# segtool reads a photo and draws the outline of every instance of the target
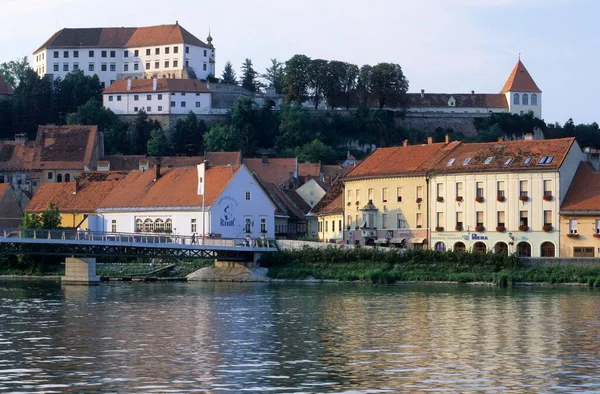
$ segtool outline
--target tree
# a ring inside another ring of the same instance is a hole
[[[131,144],[131,150],[132,154],[142,155],[147,153],[147,144],[153,129],[162,129],[158,122],[149,120],[148,116],[144,110],[140,110],[130,130]]]
[[[36,214],[26,213],[22,219],[21,228],[28,229],[46,229],[50,230],[59,228],[61,221],[61,216],[60,212],[58,208],[54,203],[50,203],[47,209],[40,214]]]
[[[76,111],[78,107],[87,103],[90,99],[94,99],[100,102],[102,101],[102,93],[103,89],[100,81],[97,75],[91,76],[86,76],[81,69],[67,74],[64,80],[57,79],[54,84],[56,106],[56,110],[59,115],[59,122],[62,123],[63,116]]]
[[[312,92],[312,101],[315,109],[318,109],[318,106],[323,99],[326,88],[328,68],[328,61],[323,59],[315,59],[311,61],[308,70],[309,81],[308,86]]]
[[[27,71],[30,67],[26,56],[21,58],[11,61],[0,64],[0,74],[7,83],[16,88],[25,77]]]
[[[346,63],[346,68],[344,77],[342,81],[342,93],[345,98],[345,105],[346,109],[349,109],[351,102],[351,98],[354,93],[357,86],[357,79],[359,75],[359,69],[357,65],[351,64]]]
[[[277,61],[277,59],[271,59],[272,64],[271,67],[267,67],[265,74],[262,74],[262,78],[266,80],[275,90],[277,94],[282,94],[283,90],[283,81],[285,73],[283,63]]]
[[[246,58],[241,68],[242,72],[242,82],[241,86],[246,89],[253,93],[258,91],[261,85],[257,78],[259,74],[254,70],[252,62],[249,58]]]
[[[330,61],[327,67],[324,95],[328,105],[332,109],[338,106],[341,101],[342,91],[344,84],[346,70],[349,65],[347,63],[339,61]]]
[[[335,150],[318,139],[315,139],[296,150],[296,154],[299,161],[304,162],[308,161],[311,162],[320,162],[334,164],[337,160],[337,154]]]
[[[230,61],[227,61],[225,64],[220,83],[226,84],[237,85],[236,74]]]
[[[318,133],[315,129],[313,120],[307,110],[298,104],[293,105],[284,105],[281,109],[281,122],[279,126],[279,134],[275,139],[275,144],[278,150],[282,151],[288,149],[294,149],[307,143],[319,137]]]
[[[25,132],[31,137],[35,136],[38,126],[50,123],[56,123],[56,113],[54,110],[54,103],[53,88],[51,79],[47,78],[40,78],[34,70],[28,68],[22,80],[14,91],[13,98],[13,126],[15,131]]]
[[[185,119],[180,119],[176,122],[175,129],[173,136],[174,147],[174,153],[177,154],[195,155],[203,150],[203,138],[207,130],[206,124],[202,120],[198,121],[197,117],[191,110]]]
[[[167,151],[167,141],[164,133],[162,129],[153,129],[150,133],[150,138],[147,143],[147,153],[149,156],[158,157],[163,156]]]
[[[373,68],[369,65],[363,65],[360,69],[358,75],[356,90],[358,94],[359,104],[367,106],[369,105],[371,89],[371,80],[372,72]]]
[[[215,123],[204,136],[204,144],[207,151],[236,151],[241,149],[242,143],[237,132],[233,128],[232,126],[219,123]]]
[[[283,91],[287,103],[295,102],[300,104],[307,100],[308,86],[310,82],[309,69],[312,60],[307,56],[303,55],[295,55],[285,63],[285,71],[283,81]]]
[[[377,101],[379,109],[382,109],[385,105],[400,106],[405,102],[404,98],[409,86],[408,81],[404,76],[400,65],[389,63],[379,63],[373,67],[371,72],[370,89]]]

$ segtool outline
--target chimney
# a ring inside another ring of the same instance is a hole
[[[447,132],[447,134],[445,134],[445,143],[448,144],[449,144],[451,139],[450,140],[450,136]]]
[[[75,177],[73,184],[74,184],[74,189],[73,193],[74,195],[78,193],[80,189],[80,182],[79,177]]]
[[[421,89],[421,99],[424,99],[425,95],[425,89]]]
[[[161,165],[160,163],[156,163],[155,166],[155,171],[154,182],[156,182],[160,177]]]
[[[26,134],[22,133],[18,133],[20,134],[15,134],[15,144],[18,145],[24,145],[26,141]]]
[[[197,195],[204,195],[205,179],[206,169],[207,165],[207,161],[205,160],[204,162],[198,165],[197,166],[198,178],[198,182]]]
[[[263,152],[261,161],[262,165],[268,165],[268,155],[264,153]]]
[[[154,77],[153,80],[153,90],[156,91],[158,86],[158,81],[157,77]]]
[[[408,140],[404,140],[403,142],[403,146],[406,147],[408,146]]]
[[[475,94],[475,91],[473,90],[471,90],[471,94]]]
[[[427,144],[429,145],[433,144],[433,137],[427,137]]]
[[[127,79],[127,90],[130,91],[132,87],[132,81],[131,79]]]
[[[498,137],[497,141],[498,143],[502,143],[504,142],[504,138],[502,137]]]

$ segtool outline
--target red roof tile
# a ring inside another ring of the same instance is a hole
[[[242,164],[242,158],[241,151],[232,151],[230,152],[205,152],[204,160],[207,160],[210,166],[238,166]]]
[[[504,86],[501,91],[501,93],[504,93],[512,91],[515,92],[541,92],[533,79],[523,64],[519,59],[512,71]]]
[[[163,25],[144,27],[138,27],[129,40],[126,45],[128,47],[142,47],[158,45],[181,44],[183,43],[201,47],[210,48],[209,46],[190,33],[178,24],[173,24],[169,25]]]
[[[99,143],[99,135],[97,126],[90,126],[75,125],[71,126],[39,126],[35,143],[35,148],[33,158],[33,169],[77,169],[84,170],[85,166],[94,167],[97,159],[97,151]]]
[[[0,144],[0,170],[6,171],[29,170],[32,168],[34,149],[35,151],[35,143],[32,141],[28,141],[21,145],[14,142],[16,141],[2,141]]]
[[[13,94],[13,87],[5,81],[5,80],[0,74],[0,95],[9,95]]]
[[[279,186],[283,184],[295,175],[297,162],[296,158],[268,158],[265,164],[261,158],[243,158],[242,161],[245,166],[252,172],[254,172],[260,176],[266,183],[273,183]]]
[[[322,216],[336,214],[343,214],[344,210],[343,201],[344,184],[341,180],[337,180],[331,187],[319,202],[315,205],[311,211],[318,216]]]
[[[600,211],[600,172],[596,171],[589,163],[581,162],[564,200],[561,207],[561,211]]]
[[[165,92],[179,92],[202,93],[210,93],[210,90],[207,88],[206,83],[199,80],[191,79],[157,79],[157,90],[153,89],[153,79],[137,79],[127,80],[121,79],[113,82],[109,87],[104,90],[103,94],[132,93]],[[127,90],[128,82],[131,81],[131,89]]]

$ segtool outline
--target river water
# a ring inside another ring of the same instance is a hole
[[[95,287],[63,286],[53,281],[0,281],[0,392],[206,392],[359,393],[445,391],[458,392],[482,391],[493,392],[563,392],[600,391],[600,291],[591,289],[505,288],[433,285],[408,285],[381,287],[330,284],[176,283],[105,284]]]

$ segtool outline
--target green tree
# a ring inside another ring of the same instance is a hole
[[[235,131],[231,125],[226,125],[219,123],[215,123],[204,136],[204,144],[207,151],[236,151],[241,149],[242,143],[238,133]]]
[[[153,129],[150,133],[150,138],[147,143],[147,153],[149,156],[158,157],[163,156],[167,151],[167,140],[164,133],[162,129]]]
[[[32,69],[28,68],[22,80],[14,91],[12,115],[14,131],[25,132],[32,138],[35,136],[38,126],[50,123],[56,123],[57,119],[54,109],[54,100],[52,83],[50,78],[40,78]]]
[[[351,64],[346,63],[346,68],[344,76],[341,87],[342,93],[344,97],[344,104],[347,110],[350,108],[352,96],[355,92],[357,85],[357,81],[359,74],[359,69],[357,65]]]
[[[258,91],[261,86],[260,82],[258,80],[258,73],[254,70],[253,65],[251,59],[246,58],[241,68],[242,74],[241,86],[246,89],[253,93]]]
[[[304,162],[322,162],[328,164],[332,164],[336,163],[338,156],[335,150],[318,139],[315,139],[296,150],[296,154],[299,161]]]
[[[389,63],[379,63],[373,67],[371,72],[370,89],[377,101],[378,106],[381,110],[385,105],[396,106],[402,106],[405,102],[405,96],[409,86],[408,82],[403,73],[400,65]]]
[[[149,120],[148,116],[144,110],[140,110],[137,115],[133,125],[130,128],[130,135],[131,141],[130,150],[133,154],[142,155],[147,153],[147,144],[153,129],[162,129],[158,122]]]
[[[308,56],[302,55],[295,55],[285,63],[285,71],[283,81],[283,91],[287,103],[294,102],[300,104],[306,101],[308,93],[308,86],[310,82],[310,76],[309,71],[311,60]]]
[[[224,68],[220,82],[221,83],[226,84],[237,85],[236,74],[230,61],[227,61],[224,66]]]
[[[318,109],[319,104],[324,98],[324,94],[326,90],[327,79],[328,69],[328,61],[323,59],[313,59],[310,63],[308,70],[309,81],[308,86],[311,90],[312,94],[312,101],[315,109]]]
[[[358,95],[358,101],[360,105],[369,106],[370,101],[371,89],[371,79],[372,75],[373,67],[369,65],[363,65],[360,69],[358,74],[356,90]]]
[[[270,86],[274,88],[277,94],[283,94],[283,83],[285,73],[283,63],[277,61],[277,59],[271,59],[272,64],[271,67],[267,67],[265,74],[262,75],[262,78],[266,80]]]
[[[76,111],[78,107],[87,103],[90,99],[94,99],[100,102],[102,101],[102,93],[103,89],[100,81],[97,75],[91,76],[86,76],[81,69],[67,74],[64,80],[57,79],[54,84],[54,92],[56,104],[56,110],[59,116],[58,121],[62,124],[64,117],[68,114]]]
[[[27,57],[26,56],[12,61],[6,62],[0,64],[0,74],[7,83],[16,88],[25,77],[28,69],[30,69]]]
[[[50,203],[47,209],[40,214],[34,214],[26,213],[22,219],[21,228],[28,229],[46,229],[50,230],[59,228],[61,221],[61,216],[60,212],[58,208],[54,203]]]
[[[315,123],[306,109],[297,104],[293,105],[284,105],[281,109],[281,122],[279,126],[279,133],[275,140],[275,145],[279,151],[283,151],[289,149],[294,149],[307,143],[319,137],[319,132],[314,128]]]
[[[206,124],[202,120],[198,121],[197,117],[191,110],[185,119],[179,119],[176,123],[173,135],[174,149],[174,154],[198,155],[203,149],[203,138],[207,130]]]

